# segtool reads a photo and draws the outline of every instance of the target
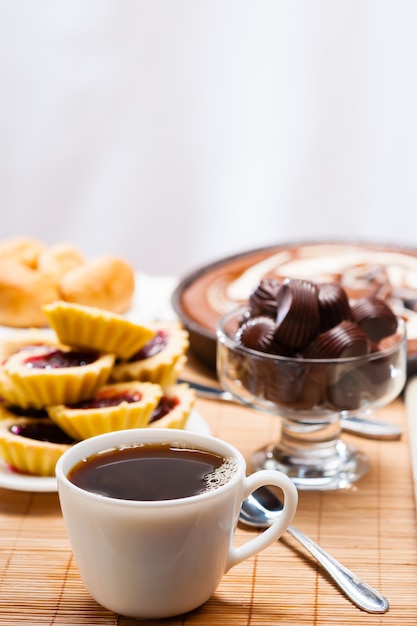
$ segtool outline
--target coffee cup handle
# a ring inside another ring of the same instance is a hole
[[[284,503],[283,508],[269,527],[256,537],[248,541],[241,546],[237,547],[231,546],[229,553],[225,571],[227,571],[239,563],[263,550],[275,541],[280,538],[291,523],[295,515],[298,501],[298,492],[293,482],[285,474],[272,470],[260,470],[245,478],[244,489],[244,498],[246,498],[258,488],[264,486],[277,486],[283,491],[284,497]]]

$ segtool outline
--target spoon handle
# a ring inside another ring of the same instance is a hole
[[[369,418],[366,416],[363,417],[350,415],[341,417],[341,427],[343,431],[364,437],[375,439],[395,440],[400,439],[402,435],[402,431],[400,427],[390,422]]]
[[[325,569],[337,584],[344,592],[357,606],[370,613],[383,613],[387,611],[389,607],[389,602],[385,597],[351,572],[298,529],[291,526],[286,530],[307,549]]]

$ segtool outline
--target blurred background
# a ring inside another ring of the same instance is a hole
[[[409,0],[93,0],[0,0],[0,175],[1,239],[25,233],[50,244],[65,241],[76,243],[87,256],[108,253],[120,254],[141,271],[154,275],[184,274],[219,257],[274,243],[335,237],[417,245],[417,2]]]

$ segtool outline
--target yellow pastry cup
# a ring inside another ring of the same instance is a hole
[[[196,400],[195,391],[185,383],[173,385],[163,391],[164,393],[147,427],[160,428],[171,428],[184,429],[186,425]],[[159,412],[161,417],[157,418]]]
[[[138,359],[134,357],[129,360],[117,360],[112,371],[111,380],[117,382],[133,380],[153,382],[159,384],[164,388],[172,385],[176,382],[178,375],[186,360],[186,354],[189,344],[188,334],[179,323],[154,323],[150,326],[155,332],[155,336],[149,343],[156,345],[159,341],[160,349],[150,357]],[[148,350],[146,344],[143,351]]]
[[[0,340],[0,393],[6,398],[10,398],[11,402],[16,403],[20,393],[14,390],[13,382],[4,374],[2,366],[12,355],[24,350],[43,347],[47,348],[54,347],[58,349],[61,347],[54,332],[50,330],[32,328],[25,330],[15,330]]]
[[[97,390],[107,382],[114,363],[114,356],[109,354],[93,356],[95,360],[77,366],[40,368],[27,366],[28,359],[39,357],[55,349],[43,346],[22,350],[10,356],[6,361],[0,371],[0,393],[6,404],[14,405],[24,408],[42,408],[50,404],[75,403],[93,396]],[[69,349],[62,351],[72,353]]]
[[[136,353],[155,335],[155,331],[147,327],[134,323],[119,315],[96,307],[91,307],[63,301],[57,301],[42,308],[51,326],[62,343],[69,345],[112,354],[121,359],[129,359]]]
[[[162,389],[158,384],[148,383],[129,382],[106,385],[100,388],[94,396],[88,400],[75,406],[64,404],[48,406],[47,411],[50,419],[58,425],[62,430],[75,439],[85,439],[96,435],[119,430],[143,427],[147,425],[153,412],[162,396]],[[113,401],[117,404],[108,404]]]
[[[55,466],[58,460],[71,444],[56,443],[47,441],[39,440],[13,433],[13,427],[32,426],[35,424],[49,426],[52,422],[47,418],[4,417],[5,414],[3,410],[2,415],[3,419],[0,419],[0,456],[11,469],[18,472],[26,474],[42,476],[55,476]]]

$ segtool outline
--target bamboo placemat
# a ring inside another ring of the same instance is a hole
[[[343,492],[301,493],[295,524],[320,544],[347,567],[387,596],[390,602],[390,610],[384,615],[374,615],[363,612],[342,595],[316,562],[288,534],[261,554],[235,567],[223,579],[214,597],[201,608],[187,615],[167,620],[140,622],[148,625],[203,626],[342,625],[417,625],[417,524],[408,434],[406,430],[402,440],[380,442],[344,435],[345,439],[353,442],[369,455],[370,471],[354,488]],[[41,625],[134,625],[137,621],[115,615],[98,606],[85,591],[72,557],[55,493],[28,493],[1,489],[0,497],[0,623],[9,626],[20,624]],[[277,437],[279,430],[279,420],[233,404],[199,400],[196,407],[210,426],[213,434],[229,441],[238,447],[248,459],[255,449]],[[404,404],[399,400],[378,413],[406,428]],[[235,543],[246,541],[251,532],[238,527]],[[189,373],[198,376],[192,368]]]

